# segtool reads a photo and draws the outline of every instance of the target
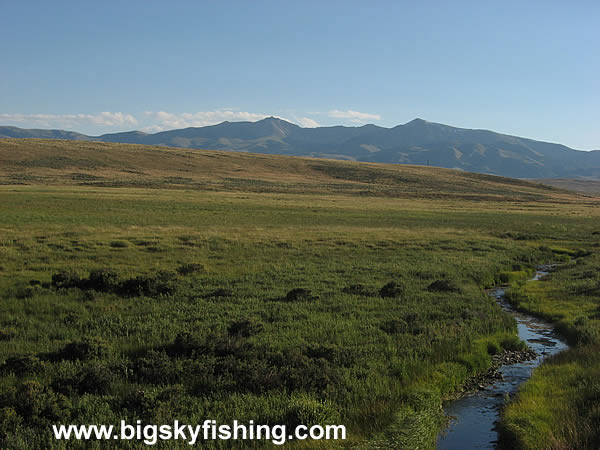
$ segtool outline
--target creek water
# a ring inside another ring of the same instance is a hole
[[[480,448],[495,448],[498,437],[496,426],[499,419],[501,407],[507,394],[512,395],[517,391],[520,385],[530,378],[533,369],[541,364],[545,358],[565,350],[568,346],[555,332],[551,324],[542,320],[514,310],[505,299],[505,290],[501,287],[495,289],[490,292],[496,299],[502,308],[514,316],[517,320],[519,337],[529,345],[538,355],[536,359],[515,364],[505,365],[499,368],[499,372],[503,375],[503,380],[497,381],[484,389],[457,399],[446,404],[444,409],[447,416],[451,418],[448,428],[438,437],[437,448],[446,450]],[[530,282],[534,282],[548,274],[547,268],[543,267],[538,270]]]

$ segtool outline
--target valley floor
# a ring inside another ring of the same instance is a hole
[[[599,209],[597,199],[572,197],[526,184],[524,196],[468,199],[455,192],[440,198],[370,193],[249,192],[243,188],[218,190],[12,184],[0,188],[0,444],[10,448],[66,448],[51,437],[51,423],[115,424],[124,419],[134,423],[202,422],[206,417],[225,424],[235,420],[269,424],[345,424],[349,439],[336,445],[363,448],[386,442],[398,448],[431,448],[444,423],[441,400],[454,394],[469,376],[487,369],[495,352],[519,347],[514,321],[483,290],[499,282],[513,282],[517,299],[517,281],[528,276],[536,264],[560,260],[566,265],[548,281],[573,294],[556,315],[582,344],[552,364],[563,366],[588,383],[585,391],[565,390],[563,405],[595,412],[598,407],[594,381],[595,363],[586,346],[595,345],[598,326],[597,260],[600,246]],[[508,408],[506,415],[508,433],[524,448],[536,447],[525,437],[546,434],[543,420],[525,423]],[[558,307],[554,300],[534,302],[531,295],[521,305],[549,315]],[[584,443],[597,442],[596,415],[592,412],[581,435]],[[551,381],[527,389],[543,397],[555,390]],[[330,448],[333,442],[293,443],[293,447]],[[525,391],[512,408],[531,404]],[[231,443],[205,442],[206,447],[231,448]],[[556,433],[549,442],[560,442],[568,433]],[[84,443],[69,442],[69,448],[85,447]]]

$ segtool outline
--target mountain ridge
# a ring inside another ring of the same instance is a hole
[[[150,133],[132,131],[91,136],[70,131],[54,130],[23,129],[15,127],[0,127],[0,138],[37,138],[79,140],[164,146],[195,149],[205,149],[312,157],[384,163],[428,165],[519,178],[559,178],[600,179],[600,150],[586,151],[576,150],[563,145],[498,133],[490,130],[460,128],[416,118],[407,123],[390,128],[370,124],[354,127],[341,126],[304,128],[279,118],[268,117],[255,122],[225,122],[204,127],[193,127]]]

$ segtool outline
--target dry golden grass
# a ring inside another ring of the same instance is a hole
[[[593,195],[600,195],[600,180],[591,180],[569,179],[557,179],[543,179],[537,180],[541,183],[556,187],[561,189],[565,189],[573,191],[580,192]]]
[[[150,187],[230,191],[321,194],[344,194],[385,197],[503,201],[543,201],[577,203],[588,203],[594,199],[578,194],[530,182],[447,169],[418,166],[381,164],[217,151],[181,149],[163,147],[93,142],[31,139],[1,139],[0,144],[0,184],[81,185],[103,187]]]

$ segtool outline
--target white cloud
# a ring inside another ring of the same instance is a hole
[[[273,117],[292,122],[292,121],[280,116],[274,116],[271,114],[255,113],[235,110],[236,109],[230,108],[211,111],[203,111],[192,113],[173,113],[162,111],[153,112],[145,110],[144,114],[149,117],[151,121],[156,122],[152,125],[145,126],[144,131],[160,131],[164,130],[191,127],[200,127],[218,124],[227,121],[258,121],[268,117]],[[319,126],[314,120],[307,118],[301,118],[294,121],[303,126],[309,127]]]
[[[193,127],[200,127],[217,124],[226,121],[257,121],[272,116],[268,114],[246,112],[230,109],[221,109],[213,111],[203,111],[192,113],[173,113],[162,111],[153,112],[148,110],[144,113],[154,124],[145,127],[143,131],[158,131],[170,129]],[[284,120],[286,118],[278,117]]]
[[[135,117],[129,114],[125,114],[120,112],[101,112],[97,114],[0,114],[0,122],[4,124],[8,123],[20,126],[46,128],[69,128],[69,129],[93,126],[109,127],[122,126],[133,126],[138,123]]]
[[[236,108],[223,108],[218,110],[206,111],[177,113],[162,111],[147,111],[137,114],[137,118],[133,115],[120,112],[102,112],[94,114],[18,114],[0,113],[0,125],[11,125],[23,128],[61,129],[82,132],[88,134],[98,134],[109,132],[136,129],[150,133],[190,127],[201,127],[218,124],[227,121],[235,122],[240,121],[258,121],[273,115],[267,114],[243,111]],[[321,126],[318,122],[309,117],[297,117],[293,115],[293,121],[280,116],[275,117],[309,128]]]
[[[364,122],[370,120],[381,120],[381,116],[377,114],[366,113],[357,111],[349,110],[344,111],[338,110],[331,110],[327,112],[327,116],[334,118],[350,119],[350,121],[357,123]]]
[[[302,118],[297,118],[296,121],[300,126],[307,128],[313,128],[318,127],[321,125],[312,119],[307,117],[300,117]]]

